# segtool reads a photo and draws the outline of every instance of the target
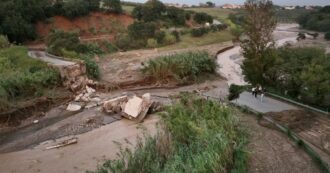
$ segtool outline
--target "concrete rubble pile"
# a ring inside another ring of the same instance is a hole
[[[127,96],[123,96],[112,99],[104,102],[103,107],[104,111],[109,114],[119,114],[125,118],[139,122],[143,121],[154,102],[151,100],[151,96],[148,92],[141,97],[141,98],[137,96],[134,95],[134,96],[130,98]]]
[[[82,109],[84,107],[85,109],[89,109],[103,104],[100,98],[95,94],[96,90],[86,85],[84,90],[78,95],[75,97],[74,101],[69,104],[67,108],[68,111],[78,111]]]

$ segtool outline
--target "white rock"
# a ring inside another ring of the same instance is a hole
[[[89,93],[90,94],[95,92],[96,90],[88,86],[86,86],[86,90],[88,94]]]
[[[89,102],[90,100],[88,97],[84,96],[80,99],[85,102]]]
[[[83,95],[84,94],[78,94],[80,95],[76,96],[75,101],[79,101]]]
[[[133,117],[136,118],[141,112],[143,104],[143,100],[140,98],[135,96],[131,99],[129,99],[125,107],[124,112],[125,113],[128,115]]]
[[[77,104],[73,103],[70,103],[67,108],[66,110],[71,111],[79,111],[81,108],[81,106]]]
[[[89,109],[97,106],[97,103],[93,102],[88,103],[85,107],[87,109]]]
[[[151,94],[149,93],[145,93],[142,97],[143,100],[150,101],[151,99]]]
[[[34,120],[33,123],[36,124],[40,121],[38,120]]]
[[[100,102],[102,100],[98,97],[94,97],[96,98],[91,98],[90,101],[95,102]]]

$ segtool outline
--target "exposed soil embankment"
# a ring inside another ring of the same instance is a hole
[[[81,37],[86,39],[93,38],[97,35],[108,35],[110,36],[116,34],[121,29],[125,28],[133,22],[133,18],[131,16],[124,14],[114,14],[98,12],[93,12],[88,15],[82,17],[78,17],[72,20],[62,16],[56,16],[49,19],[45,22],[38,22],[36,25],[37,34],[41,37],[47,36],[50,31],[54,29],[60,29],[66,31],[71,31],[78,32]]]

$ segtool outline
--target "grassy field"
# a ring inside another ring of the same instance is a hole
[[[185,10],[189,10],[197,12],[204,12],[214,17],[219,20],[223,20],[227,18],[230,13],[234,13],[236,11],[228,9],[214,8],[188,8]]]
[[[196,47],[201,46],[218,43],[229,41],[230,41],[234,38],[228,30],[223,30],[225,31],[217,32],[211,32],[201,37],[193,37],[189,34],[184,35],[181,37],[181,41],[175,44],[159,48],[159,50],[167,50],[178,49]]]

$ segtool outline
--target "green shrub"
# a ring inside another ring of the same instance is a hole
[[[155,39],[156,39],[158,44],[163,44],[166,34],[164,31],[159,31],[155,33]]]
[[[223,172],[241,173],[247,171],[247,163],[246,140],[245,133],[239,128],[237,119],[233,114],[232,110],[216,102],[199,99],[197,97],[185,94],[182,97],[179,102],[172,106],[166,108],[165,113],[161,114],[161,127],[154,138],[146,134],[144,139],[140,138],[139,139],[134,150],[121,148],[117,160],[108,160],[102,166],[98,168],[97,173],[108,172],[124,172],[128,173],[141,172],[147,173],[170,172],[182,173],[189,172],[206,172],[210,173]]]
[[[193,16],[195,17],[193,18],[195,22],[199,24],[203,24],[207,22],[209,23],[213,23],[213,17],[209,15],[206,13],[200,12],[202,13],[197,13]]]
[[[176,39],[175,36],[171,35],[173,34],[168,34],[168,32],[165,36],[164,40],[164,44],[166,45],[170,45],[176,43]]]
[[[145,39],[145,40],[149,38],[153,38],[155,35],[156,29],[156,25],[154,23],[150,22],[134,22],[134,23],[128,26],[128,32],[130,37],[134,39]]]
[[[115,44],[119,49],[124,50],[137,49],[146,47],[147,43],[147,40],[143,39],[134,39],[129,36],[130,35],[124,34],[120,34],[115,37]]]
[[[113,44],[108,41],[103,41],[102,43],[105,48],[106,48],[106,52],[108,53],[112,53],[118,51],[118,48],[113,45]]]
[[[179,42],[181,40],[180,37],[180,33],[177,31],[175,30],[170,33],[175,37],[177,42]]]
[[[157,47],[157,41],[154,39],[148,39],[147,42],[147,47],[149,48],[153,48]]]
[[[214,74],[217,66],[215,60],[209,57],[209,55],[205,52],[189,52],[187,53],[175,54],[175,55],[159,57],[148,61],[142,71],[147,75],[150,76],[156,80],[159,80],[164,82],[168,80],[176,80],[179,82],[185,82],[197,79],[198,76],[204,73],[209,73]]]
[[[95,79],[99,79],[100,75],[100,72],[99,67],[96,62],[92,59],[92,55],[84,54],[79,54],[76,52],[72,51],[68,51],[64,49],[62,49],[62,53],[64,57],[74,59],[78,59],[83,60],[86,66],[86,70],[88,75],[93,78]]]
[[[329,41],[330,41],[330,31],[326,32],[324,38]]]
[[[209,31],[207,28],[203,27],[199,28],[193,28],[191,31],[191,35],[194,37],[199,37],[203,36],[203,35],[208,33]]]
[[[100,72],[98,64],[92,59],[92,57],[86,55],[82,55],[81,54],[80,59],[84,60],[84,61],[86,65],[87,74],[91,77],[95,79],[99,79],[100,75]]]
[[[229,91],[228,100],[233,100],[239,98],[239,95],[248,88],[246,87],[248,86],[241,86],[233,84],[231,84],[229,88]]]
[[[7,37],[3,35],[0,35],[0,49],[9,47],[10,46],[10,42],[9,42]]]
[[[115,45],[119,48],[123,50],[129,50],[130,48],[131,41],[130,37],[126,34],[120,34],[116,36],[115,39]]]
[[[55,31],[49,34],[46,39],[46,44],[48,48],[47,51],[55,55],[62,56],[62,49],[65,49],[69,51],[74,51],[78,53],[89,54],[100,54],[104,53],[97,44],[84,44],[80,42],[78,33],[72,32],[65,32],[61,30],[55,30]]]

